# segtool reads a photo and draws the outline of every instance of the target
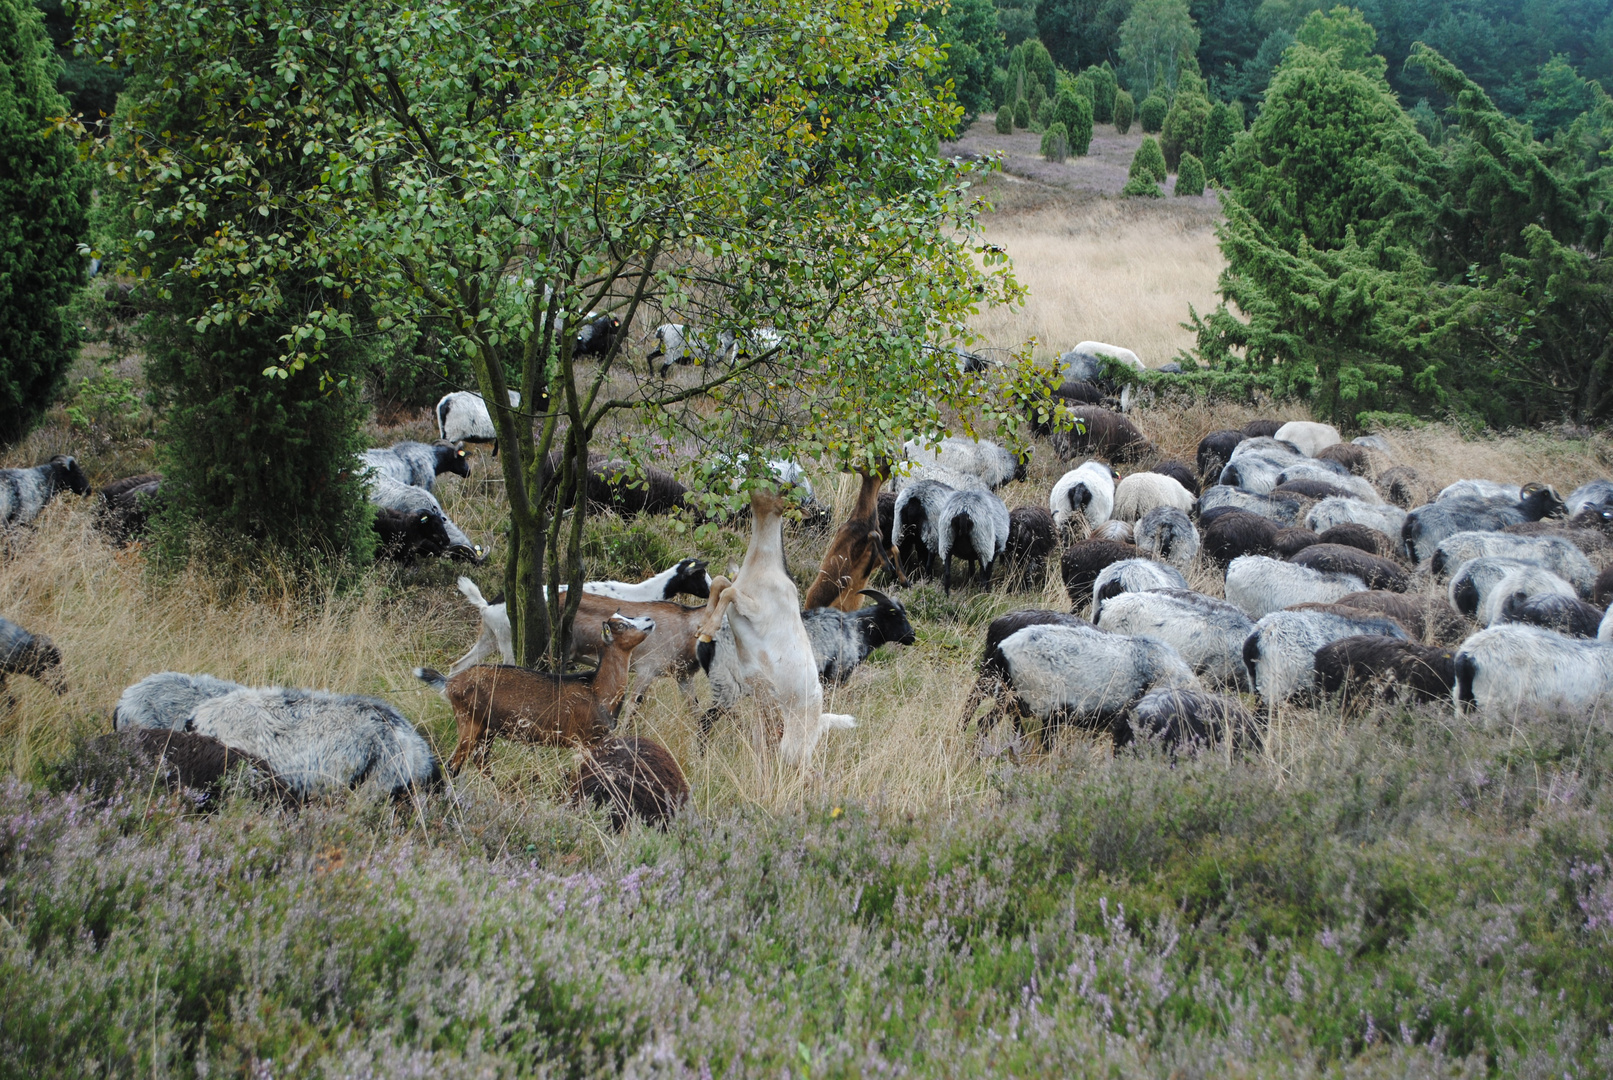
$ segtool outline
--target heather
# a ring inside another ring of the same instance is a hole
[[[543,801],[490,797],[473,785],[402,808],[364,798],[285,813],[234,793],[216,807],[142,788],[71,792],[9,778],[0,789],[0,912],[4,912],[1,1053],[11,1075],[221,1073],[264,1075],[782,1075],[957,1074],[1262,1075],[1605,1075],[1612,1061],[1613,859],[1608,826],[1613,742],[1600,720],[1530,720],[1500,731],[1454,725],[1443,712],[1302,716],[1307,748],[1288,759],[1086,754],[1079,739],[1036,768],[996,758],[989,797],[970,807],[912,812],[834,800],[816,786],[783,813],[732,807],[684,817],[668,832],[609,833],[604,820]]]

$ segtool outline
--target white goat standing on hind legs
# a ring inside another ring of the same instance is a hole
[[[787,764],[807,766],[819,737],[828,729],[856,727],[853,716],[823,712],[822,690],[811,644],[801,616],[798,589],[785,571],[782,542],[782,498],[773,492],[752,492],[752,533],[742,566],[731,584],[713,595],[698,635],[702,666],[709,666],[715,636],[727,617],[740,670],[747,683],[766,682],[772,689],[785,720],[780,755]]]

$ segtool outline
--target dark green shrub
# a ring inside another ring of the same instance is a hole
[[[1225,102],[1217,102],[1205,123],[1202,139],[1202,158],[1208,178],[1220,180],[1219,163],[1222,155],[1231,144],[1236,135],[1242,131],[1242,120],[1237,109]]]
[[[1035,117],[1036,122],[1035,128],[1044,132],[1053,121],[1055,105],[1054,98],[1044,98]]]
[[[1175,170],[1183,153],[1202,154],[1204,128],[1212,110],[1212,105],[1205,93],[1202,80],[1191,72],[1183,72],[1182,79],[1162,126],[1161,146],[1168,168]]]
[[[1199,196],[1203,194],[1205,183],[1205,173],[1203,165],[1197,157],[1190,153],[1183,153],[1179,163],[1174,194],[1178,196]]]
[[[1163,97],[1156,95],[1151,95],[1143,101],[1138,111],[1138,119],[1144,132],[1150,134],[1157,134],[1161,132],[1168,109],[1167,103]]]
[[[1097,91],[1094,81],[1089,72],[1084,72],[1072,79],[1065,80],[1060,87],[1067,85],[1090,102],[1094,101]]]
[[[1123,135],[1128,133],[1134,117],[1135,108],[1133,98],[1127,91],[1118,90],[1114,97],[1113,110],[1112,115],[1114,124],[1118,133]]]
[[[994,109],[1001,109],[1007,102],[1011,90],[1008,71],[1000,67],[995,70],[991,82],[991,98]]]
[[[1032,83],[1027,97],[1029,109],[1029,115],[1033,118],[1039,117],[1043,105],[1047,98],[1046,91],[1040,83]]]
[[[1053,122],[1044,135],[1041,144],[1041,156],[1049,162],[1063,162],[1069,154],[1069,134],[1064,124],[1060,122]]]
[[[1145,178],[1154,183],[1162,183],[1166,180],[1168,173],[1160,146],[1157,140],[1151,137],[1145,137],[1135,154],[1128,171],[1128,178],[1134,180]]]
[[[1093,108],[1091,102],[1084,96],[1074,93],[1060,96],[1054,119],[1063,124],[1068,134],[1068,152],[1073,156],[1083,156],[1087,154],[1093,133]]]
[[[1011,134],[1013,129],[1013,109],[1007,106],[1003,106],[997,110],[995,117],[995,129],[998,134],[1005,135]]]
[[[1090,67],[1085,74],[1091,79],[1094,90],[1092,98],[1094,110],[1094,121],[1098,123],[1110,123],[1113,119],[1117,87],[1117,80],[1112,70],[1105,65]]]
[[[1029,103],[1022,97],[1016,103],[1013,110],[1013,121],[1016,128],[1024,129],[1030,127],[1031,113]]]
[[[68,104],[55,87],[60,64],[46,36],[40,14],[28,0],[0,0],[0,189],[0,442],[16,442],[30,430],[60,389],[77,344],[75,325],[65,309],[84,278],[85,261],[76,251],[87,232],[88,177],[68,136],[52,126],[50,118],[66,114]]]

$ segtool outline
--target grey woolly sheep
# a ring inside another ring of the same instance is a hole
[[[162,672],[148,676],[125,689],[114,707],[113,716],[113,729],[150,728],[180,731],[187,730],[196,709],[202,702],[246,688],[241,684],[202,674],[187,674],[176,672]]]
[[[1467,560],[1457,566],[1447,586],[1447,596],[1451,607],[1459,613],[1473,619],[1479,619],[1486,600],[1504,578],[1517,569],[1538,565],[1525,560],[1492,556],[1483,556]]]
[[[1407,513],[1394,506],[1366,502],[1352,498],[1326,498],[1314,505],[1306,516],[1305,525],[1319,533],[1340,525],[1353,524],[1366,526],[1391,538],[1398,547]]]
[[[1597,479],[1577,488],[1564,500],[1566,512],[1569,516],[1576,516],[1582,511],[1588,508],[1605,507],[1613,507],[1613,482],[1605,479]]]
[[[90,491],[89,481],[74,457],[56,454],[48,462],[30,468],[0,469],[0,527],[9,528],[30,524],[52,498],[62,490],[70,490],[81,497]]]
[[[498,454],[498,433],[484,400],[480,394],[467,391],[455,391],[442,396],[435,409],[440,439],[452,443],[491,443],[494,457]],[[509,406],[516,409],[521,405],[521,395],[517,391],[507,390]]]
[[[1567,540],[1558,536],[1531,537],[1495,532],[1456,533],[1443,541],[1432,557],[1431,569],[1438,577],[1470,559],[1482,557],[1505,558],[1540,565],[1572,584],[1581,596],[1589,596],[1594,586],[1596,570],[1584,553]]]
[[[1318,650],[1330,642],[1358,635],[1378,635],[1405,640],[1407,636],[1403,628],[1393,621],[1363,613],[1356,617],[1331,611],[1307,610],[1286,610],[1270,613],[1259,620],[1244,644],[1243,655],[1252,683],[1267,712],[1312,687],[1315,656]]]
[[[1278,498],[1248,492],[1226,485],[1214,485],[1205,489],[1197,502],[1201,522],[1209,511],[1224,508],[1239,509],[1271,520],[1282,526],[1292,526],[1298,524],[1301,511],[1304,504],[1300,499]]]
[[[370,501],[377,506],[407,514],[434,514],[442,518],[450,543],[449,554],[453,557],[475,562],[481,561],[482,551],[443,511],[433,494],[423,488],[400,482],[387,475],[371,472],[367,478]]]
[[[1143,556],[1159,560],[1185,570],[1197,555],[1200,545],[1200,539],[1196,529],[1186,513],[1174,506],[1160,506],[1148,511],[1137,524],[1135,533],[1138,550]]]
[[[1352,592],[1364,591],[1366,587],[1361,578],[1348,573],[1330,573],[1261,555],[1246,555],[1233,560],[1227,568],[1225,594],[1227,599],[1256,619],[1297,604],[1312,602],[1328,603]]]
[[[1222,470],[1218,480],[1219,485],[1236,487],[1255,494],[1269,494],[1277,485],[1284,470],[1306,461],[1305,456],[1292,446],[1271,438],[1250,438],[1239,444],[1234,450],[1228,463]]]
[[[1500,720],[1531,712],[1557,712],[1577,716],[1596,713],[1613,700],[1613,643],[1573,638],[1534,626],[1506,624],[1480,631],[1465,641],[1455,656],[1457,711],[1471,704],[1484,719]]]
[[[942,508],[955,489],[938,480],[922,479],[904,487],[897,493],[894,505],[893,537],[902,569],[906,574],[929,573],[932,569],[933,560],[940,547],[939,528]]]
[[[1184,748],[1209,749],[1229,739],[1235,750],[1259,746],[1260,736],[1256,720],[1241,703],[1234,699],[1187,688],[1163,688],[1150,691],[1132,709],[1129,719],[1124,715],[1116,717],[1110,730],[1116,752],[1138,739],[1157,744],[1173,753]]]
[[[436,476],[446,472],[465,477],[470,476],[470,466],[466,451],[450,442],[440,441],[432,444],[410,441],[402,441],[385,448],[371,448],[360,455],[363,464],[399,482],[434,491]]]
[[[1109,565],[1100,572],[1093,586],[1094,622],[1100,617],[1105,603],[1112,598],[1125,593],[1141,592],[1162,589],[1187,589],[1188,585],[1182,574],[1173,567],[1144,558],[1131,558]]]
[[[1242,646],[1253,628],[1253,622],[1235,605],[1180,588],[1118,594],[1105,601],[1097,623],[1101,629],[1121,634],[1153,637],[1173,647],[1197,674],[1218,685],[1244,689],[1248,686],[1247,670],[1243,663]]]
[[[1436,496],[1436,501],[1454,498],[1474,498],[1507,502],[1515,502],[1522,498],[1523,486],[1480,479],[1464,479],[1455,482],[1440,490]]]
[[[1136,522],[1152,509],[1162,506],[1174,507],[1185,515],[1195,509],[1196,501],[1194,496],[1170,476],[1152,472],[1139,472],[1125,477],[1115,487],[1113,516],[1120,520]]]
[[[1326,486],[1329,490],[1321,497],[1353,497],[1370,504],[1377,504],[1381,499],[1373,485],[1365,479],[1349,473],[1341,466],[1327,459],[1311,459],[1285,468],[1278,476],[1276,488],[1305,482]]]
[[[1009,528],[1009,514],[1001,499],[987,491],[954,491],[942,506],[937,524],[938,546],[936,553],[941,563],[944,592],[950,593],[952,559],[957,558],[968,563],[971,571],[978,565],[978,585],[989,589],[993,565],[1005,550]]]
[[[1502,613],[1509,602],[1521,607],[1528,599],[1539,596],[1552,595],[1568,600],[1577,600],[1572,586],[1545,568],[1524,564],[1509,571],[1482,599],[1475,619],[1485,626],[1493,626],[1506,621]]]
[[[50,638],[42,634],[33,634],[7,619],[0,618],[0,692],[5,694],[6,700],[14,704],[15,700],[6,690],[6,679],[12,675],[29,675],[61,696],[68,690],[67,683],[60,669],[62,659],[60,651]]]
[[[936,465],[977,477],[987,487],[994,490],[1014,480],[1025,479],[1026,463],[1005,448],[989,441],[950,436],[941,441],[939,445],[921,440],[910,441],[903,446],[909,460],[921,466]]]
[[[1459,533],[1473,531],[1499,531],[1507,525],[1537,520],[1562,513],[1562,502],[1550,488],[1532,484],[1524,488],[1520,500],[1490,499],[1461,495],[1444,498],[1411,511],[1407,516],[1401,535],[1404,549],[1414,563],[1430,558],[1444,539]]]

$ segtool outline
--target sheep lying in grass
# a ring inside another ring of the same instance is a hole
[[[454,558],[479,563],[485,554],[444,512],[432,493],[420,487],[402,483],[385,474],[371,473],[367,478],[370,502],[380,507],[406,514],[433,514],[441,518],[449,540],[448,554]]]
[[[184,731],[134,728],[101,735],[89,741],[56,768],[55,779],[63,788],[78,789],[100,802],[111,797],[118,783],[145,794],[154,782],[171,791],[187,791],[195,806],[203,810],[216,807],[228,779],[238,772],[248,793],[275,801],[286,800],[291,794],[263,759],[230,748],[215,738]]]
[[[1260,741],[1259,727],[1253,715],[1236,699],[1185,688],[1163,688],[1150,691],[1132,708],[1130,715],[1117,716],[1110,730],[1116,752],[1137,741],[1158,745],[1174,753],[1184,749],[1195,750],[1211,749],[1229,739],[1235,750],[1257,747]]]
[[[124,690],[113,710],[113,730],[150,728],[180,731],[186,730],[197,707],[204,701],[247,688],[241,684],[202,674],[188,674],[176,672],[162,672],[148,676]]]
[[[0,469],[0,526],[7,529],[31,523],[48,503],[62,490],[70,490],[81,497],[90,491],[89,481],[74,457],[56,454],[46,463],[29,468]]]
[[[1243,661],[1243,644],[1253,629],[1253,622],[1235,605],[1184,589],[1163,589],[1116,595],[1104,602],[1097,624],[1103,630],[1126,635],[1151,637],[1172,646],[1198,675],[1218,685],[1241,689],[1248,689],[1248,673]]]
[[[646,824],[664,829],[689,799],[689,786],[676,761],[665,747],[648,739],[625,736],[611,739],[595,747],[585,749],[571,791],[573,805],[609,806],[614,829],[619,832],[624,830],[630,817],[636,817]]]
[[[1585,715],[1605,710],[1613,699],[1613,643],[1574,638],[1533,626],[1509,624],[1482,630],[1465,641],[1455,657],[1457,710],[1470,705],[1486,720],[1501,720],[1536,712],[1558,712],[1570,715]]]
[[[493,456],[498,456],[499,435],[481,394],[467,391],[455,391],[442,396],[435,409],[441,440],[455,444],[468,442],[491,443]],[[521,403],[521,393],[508,389],[509,407],[518,408]]]
[[[6,688],[6,680],[13,675],[26,675],[35,679],[59,695],[66,693],[68,687],[61,669],[62,658],[59,650],[48,636],[33,634],[7,619],[0,618],[0,692],[8,704],[15,705],[15,699]]]
[[[470,476],[470,465],[466,450],[446,440],[430,444],[404,440],[385,448],[371,448],[359,456],[364,465],[399,482],[433,491],[436,477],[444,472],[465,477]]]

